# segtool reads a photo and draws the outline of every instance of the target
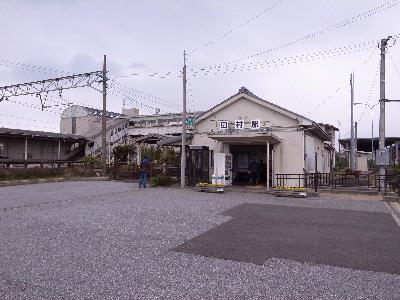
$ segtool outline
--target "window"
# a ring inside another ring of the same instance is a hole
[[[110,134],[112,137],[114,133],[113,130],[111,130]]]

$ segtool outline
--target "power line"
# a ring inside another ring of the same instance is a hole
[[[36,123],[41,123],[45,124],[58,125],[53,122],[46,121],[34,119],[32,119],[24,117],[20,117],[13,115],[11,115],[0,113],[0,116],[3,116],[7,118],[17,119],[30,121]]]
[[[345,55],[370,49],[376,46],[376,41],[371,41],[358,44],[343,47],[339,48],[328,49],[318,52],[309,53],[290,57],[267,60],[263,61],[251,62],[250,63],[231,66],[225,66],[224,68],[220,68],[216,70],[211,70],[203,69],[192,73],[192,78],[200,75],[204,76],[222,74],[245,71],[256,70],[260,68],[267,68],[276,67],[293,64],[310,62],[317,61],[322,59],[329,58],[337,56]]]
[[[262,16],[265,15],[280,4],[281,4],[282,0],[279,0],[274,3],[269,7],[261,11],[254,16],[250,18],[231,29],[213,39],[209,41],[205,42],[196,48],[193,49],[188,52],[190,54],[194,53],[198,51],[203,48],[207,47],[214,44],[218,41],[227,37],[233,33],[234,32],[242,28],[255,21]]]
[[[155,103],[172,109],[176,109],[177,105],[178,107],[182,106],[180,104],[176,104],[164,98],[159,97],[143,91],[133,88],[132,88],[114,80],[112,80],[111,84],[110,82],[110,87],[114,88],[118,88],[114,85],[120,86],[118,87],[123,90],[127,93],[137,95],[141,98],[145,98]]]
[[[138,76],[143,76],[152,78],[163,79],[167,79],[172,77],[172,78],[176,77],[177,78],[182,77],[182,72],[180,71],[169,71],[167,72],[155,72],[146,74],[136,73],[132,73],[125,75],[115,75],[114,78],[123,78],[127,79],[132,78]]]
[[[260,68],[279,67],[288,64],[304,63],[340,55],[344,55],[373,48],[379,40],[368,41],[339,48],[333,48],[327,49],[317,52],[307,53],[295,56],[273,59],[261,61],[240,63],[241,64],[227,65],[220,64],[218,68],[210,69],[206,67],[194,69],[192,68],[189,73],[192,77],[212,75],[246,71],[254,70]],[[178,73],[168,72],[170,76],[174,76]],[[134,74],[137,75],[150,76],[153,74]],[[162,74],[160,73],[152,73],[155,74]]]
[[[329,97],[322,101],[311,109],[307,114],[309,114],[319,108],[328,101],[332,99],[341,91],[342,91],[345,85],[345,83],[344,83],[338,87],[333,94],[332,93]],[[376,51],[376,49],[374,49],[370,54],[364,61],[361,65],[361,67],[364,67],[371,59],[375,53]],[[348,83],[346,79],[346,85]]]
[[[372,82],[367,99],[367,101],[364,106],[364,108],[360,117],[357,122],[359,123],[361,121],[365,114],[367,107],[370,108],[369,104],[371,97],[376,85],[377,80],[376,80],[380,70],[380,61],[378,64],[378,67],[374,76],[373,82]]]
[[[216,65],[207,66],[202,68],[212,69],[219,68],[223,65],[235,64],[242,61],[251,59],[264,54],[281,49],[286,48],[303,41],[319,36],[323,35],[327,33],[341,28],[358,21],[367,18],[376,14],[387,10],[395,6],[400,4],[399,0],[395,0],[381,5],[373,9],[368,10],[362,13],[326,27],[322,29],[308,34],[298,38],[289,42],[284,43],[269,49],[255,53],[245,57],[227,62]],[[194,71],[193,69],[189,71]]]
[[[120,97],[124,100],[136,105],[147,108],[147,109],[156,110],[157,108],[146,104],[137,100],[124,92],[123,90],[119,89],[119,90],[114,87],[110,87],[109,90],[109,92],[115,95]]]
[[[397,74],[399,77],[400,79],[400,72],[396,64],[396,63],[392,57],[390,53],[391,52],[387,52],[388,55],[392,62]]]
[[[18,126],[18,128],[25,127],[30,127],[28,128],[32,129],[32,124],[24,123],[12,122],[1,120],[0,119],[0,124],[8,124],[14,126]],[[57,126],[55,125],[52,127],[47,126],[43,125],[40,125],[40,128],[45,128],[55,130],[53,129]]]
[[[49,75],[53,75],[62,76],[70,75],[71,73],[63,71],[58,70],[44,66],[43,66],[24,63],[2,58],[4,59],[0,59],[0,65],[8,67],[22,70],[27,71],[32,71],[41,73]]]

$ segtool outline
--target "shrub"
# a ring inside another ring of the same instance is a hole
[[[159,176],[155,176],[151,177],[151,185],[155,187],[158,186],[170,186],[177,182],[171,177],[164,175],[157,175]]]
[[[97,168],[101,168],[102,166],[102,162],[101,158],[98,157],[93,155],[86,155],[82,160],[82,162],[86,168],[92,169]]]
[[[132,159],[136,154],[136,150],[134,145],[119,145],[121,146],[116,146],[113,150],[113,154],[116,162],[126,162],[128,161],[128,157]]]

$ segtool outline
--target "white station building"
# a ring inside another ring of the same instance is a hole
[[[225,173],[227,184],[248,182],[249,163],[253,160],[260,161],[261,158],[267,167],[267,185],[274,185],[274,174],[299,174],[319,172],[324,173],[330,173],[335,163],[334,147],[335,133],[338,129],[330,125],[318,123],[306,117],[259,98],[243,86],[238,93],[213,107],[196,118],[190,149],[209,152],[209,163],[203,163],[203,174],[207,173],[205,168],[209,168],[209,179],[214,172]],[[200,156],[193,155],[191,174],[200,174],[197,170],[201,160]],[[214,161],[214,157],[218,160],[223,160],[221,169],[225,165],[227,170],[215,170],[214,165],[221,165],[220,161]],[[218,153],[225,153],[225,158]]]

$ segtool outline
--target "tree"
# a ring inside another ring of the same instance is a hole
[[[131,160],[136,154],[136,150],[134,145],[119,145],[121,146],[116,146],[113,150],[113,155],[116,162],[127,162],[129,157]]]

